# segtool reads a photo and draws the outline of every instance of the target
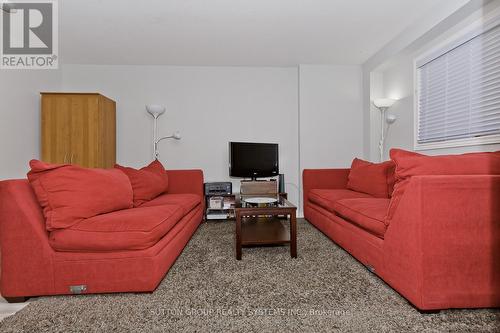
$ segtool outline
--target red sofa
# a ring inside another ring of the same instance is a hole
[[[9,180],[0,182],[0,225],[1,271],[0,292],[9,301],[22,301],[25,297],[34,296],[79,293],[147,292],[155,289],[181,252],[202,221],[204,208],[203,193],[203,174],[201,170],[167,170],[169,183],[167,194],[163,194],[139,207],[122,210],[97,216],[93,222],[80,226],[76,225],[70,229],[57,230],[49,233],[46,229],[43,213],[31,186],[27,180]]]
[[[432,310],[452,308],[500,307],[500,175],[426,175],[410,177],[405,185],[407,190],[398,198],[376,198],[367,194],[349,190],[347,186],[350,169],[309,169],[303,171],[303,189],[304,215],[307,220],[381,278],[420,310]],[[386,217],[393,200],[400,200],[389,222]]]

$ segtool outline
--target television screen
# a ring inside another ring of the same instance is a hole
[[[230,160],[229,169],[230,176],[235,177],[252,178],[277,176],[279,174],[278,153],[278,144],[266,143],[257,143],[231,142],[229,144],[229,162]]]

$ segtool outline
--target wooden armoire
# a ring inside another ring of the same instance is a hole
[[[116,160],[116,102],[98,93],[61,93],[41,92],[41,160],[50,163],[57,163],[76,164],[84,167],[99,168],[112,168]]]

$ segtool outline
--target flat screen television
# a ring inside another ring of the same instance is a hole
[[[270,143],[258,143],[236,142],[229,142],[229,173],[231,177],[239,177],[255,179],[261,177],[271,177],[279,175],[279,165],[278,144]]]

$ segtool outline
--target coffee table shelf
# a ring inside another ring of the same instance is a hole
[[[241,245],[244,246],[273,245],[286,244],[290,243],[290,237],[289,232],[283,223],[283,221],[277,218],[259,217],[246,217],[242,219],[242,232]]]
[[[291,257],[296,259],[297,255],[297,242],[296,207],[283,197],[278,196],[275,204],[264,206],[254,206],[246,204],[242,200],[237,200],[235,207],[236,229],[236,259],[241,261],[242,253],[242,247],[247,246],[264,246],[289,244]],[[289,223],[289,230],[285,227],[283,223]]]

